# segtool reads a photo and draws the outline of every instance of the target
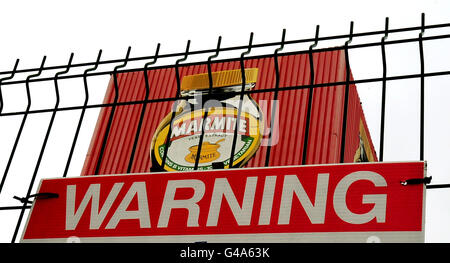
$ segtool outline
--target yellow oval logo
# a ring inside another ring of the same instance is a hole
[[[157,130],[153,138],[151,151],[159,165],[162,165],[162,161],[167,147],[166,140],[168,145],[169,143],[164,170],[171,171],[186,171],[193,170],[197,156],[199,156],[198,165],[198,170],[207,170],[212,169],[213,163],[222,163],[224,168],[229,168],[235,127],[237,128],[237,135],[233,161],[233,166],[237,166],[241,167],[246,164],[251,157],[255,154],[261,143],[260,128],[263,122],[247,112],[241,112],[238,122],[237,109],[222,107],[218,107],[209,109],[208,116],[204,117],[205,111],[201,109],[183,114],[175,117],[172,126],[170,137],[171,138],[167,139],[169,129],[170,115],[166,117]],[[198,155],[200,137],[202,132],[202,127],[204,127],[204,135],[200,154]],[[237,122],[240,124],[236,127]]]

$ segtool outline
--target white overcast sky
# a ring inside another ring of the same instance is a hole
[[[161,53],[181,52],[185,49],[186,41],[191,40],[191,50],[215,48],[218,35],[222,36],[222,47],[247,44],[250,32],[255,32],[254,43],[279,41],[283,27],[287,30],[286,40],[314,37],[315,25],[320,25],[320,36],[346,34],[349,30],[350,21],[354,21],[354,33],[384,29],[385,17],[390,17],[390,28],[420,26],[421,13],[426,13],[426,24],[450,23],[450,1],[433,0],[425,1],[401,1],[389,0],[367,1],[355,0],[328,1],[324,0],[304,1],[229,0],[225,1],[200,0],[180,1],[167,0],[161,1],[116,0],[102,1],[42,1],[3,1],[0,5],[1,44],[0,49],[0,71],[10,70],[16,59],[20,59],[19,68],[38,67],[43,56],[47,56],[46,65],[57,65],[66,63],[71,52],[74,52],[74,63],[94,61],[99,49],[103,50],[104,59],[118,59],[125,55],[128,46],[132,46],[131,57],[153,55],[157,44],[161,42]],[[392,113],[388,118],[385,156],[388,161],[418,160],[418,79],[388,83],[391,90],[387,110]],[[429,165],[428,175],[433,176],[433,183],[450,183],[449,163],[450,149],[449,100],[450,76],[427,79],[427,140],[425,157]],[[427,190],[426,217],[426,242],[450,242],[450,189]],[[13,163],[10,174],[16,174],[16,178],[9,179],[0,197],[0,205],[20,205],[11,195],[23,196],[28,186],[30,173],[34,168],[37,152],[18,147],[18,161]],[[420,73],[419,55],[417,43],[388,48],[388,75]],[[382,76],[380,47],[363,50],[355,50],[350,53],[352,71],[356,79]],[[375,145],[378,150],[380,83],[357,85]],[[425,44],[426,71],[450,70],[450,42],[448,39]],[[0,122],[0,171],[2,176],[21,117],[15,121],[1,117]],[[9,242],[15,225],[17,213],[0,211],[0,242]],[[24,93],[15,95],[9,88],[9,104],[5,103],[5,111],[23,108]],[[52,165],[61,167],[56,159],[44,159],[39,174],[40,178],[59,176],[53,173]],[[85,134],[86,142],[77,152],[80,158],[74,162],[73,176],[81,166],[93,126]],[[36,135],[44,136],[48,121],[48,115],[44,121],[30,118],[30,127],[44,126],[41,132],[36,129]],[[320,43],[318,47],[343,45],[343,41]],[[98,99],[102,99],[106,86],[104,79],[98,90]],[[354,43],[379,41],[380,36],[363,40],[354,39]],[[442,31],[429,31],[424,34],[450,34],[450,29]],[[95,124],[97,111],[86,118],[89,123]],[[45,97],[34,101],[34,108],[45,104]],[[404,36],[417,37],[416,32]],[[70,104],[70,100],[63,100],[62,103]],[[308,48],[308,44],[296,48]],[[30,163],[26,163],[27,157],[31,158]],[[33,143],[31,134],[28,140]]]

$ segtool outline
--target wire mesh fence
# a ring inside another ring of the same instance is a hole
[[[238,61],[244,79],[245,61],[260,59],[273,60],[274,87],[256,90],[246,90],[234,91],[236,96],[261,93],[270,94],[276,103],[279,94],[294,90],[309,90],[306,102],[306,121],[302,147],[301,164],[307,164],[310,126],[311,107],[315,92],[322,87],[344,86],[344,105],[340,143],[345,146],[347,122],[349,90],[352,85],[357,85],[379,161],[426,160],[432,175],[439,183],[428,184],[427,189],[450,188],[445,172],[450,149],[448,139],[449,124],[445,121],[448,110],[450,75],[450,23],[427,25],[423,14],[420,26],[391,29],[387,18],[384,30],[354,33],[352,22],[347,35],[321,36],[319,25],[313,38],[290,40],[286,38],[286,31],[282,32],[280,41],[268,43],[253,43],[253,33],[244,46],[221,47],[221,36],[215,48],[202,50],[191,50],[189,40],[184,51],[177,53],[161,54],[159,43],[153,55],[138,57],[130,57],[130,47],[123,58],[102,60],[102,49],[95,60],[82,63],[72,63],[74,54],[70,54],[67,64],[46,66],[46,56],[36,68],[21,68],[19,59],[9,71],[0,72],[0,176],[0,215],[2,219],[2,228],[11,242],[17,242],[33,197],[41,178],[80,176],[98,116],[102,109],[110,109],[94,174],[101,174],[100,168],[112,123],[118,109],[131,106],[139,106],[139,124],[133,136],[133,151],[128,160],[127,172],[131,172],[139,139],[143,131],[142,124],[144,113],[158,103],[175,102],[180,99],[180,71],[183,67],[196,66],[205,66],[211,79],[211,64]],[[315,83],[314,56],[320,53],[334,51],[344,52],[345,72],[353,71],[341,80]],[[280,85],[279,59],[291,55],[306,55],[309,59],[309,82],[301,85]],[[175,69],[176,92],[162,97],[151,97],[147,71]],[[145,86],[143,99],[119,100],[120,74],[143,72]],[[116,95],[109,101],[104,98],[108,85],[114,90]],[[274,156],[269,145],[265,153],[265,167]],[[345,148],[341,146],[339,162],[345,162]],[[274,120],[275,111],[273,106],[268,119]],[[199,60],[188,60],[197,56],[208,56]],[[199,164],[199,155],[195,159],[195,169]],[[200,146],[205,133],[201,133],[199,141]],[[174,62],[164,64],[165,60],[176,59]],[[269,131],[268,139],[272,140],[273,131]],[[173,111],[170,124],[175,116]],[[220,55],[227,58],[216,59]],[[167,147],[163,156],[167,156]],[[163,157],[162,167],[166,161]],[[233,169],[233,159],[230,165]]]

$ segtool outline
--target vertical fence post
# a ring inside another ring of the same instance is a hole
[[[305,165],[307,161],[307,155],[309,138],[310,122],[311,117],[312,103],[314,88],[313,86],[315,81],[314,66],[313,55],[313,51],[312,53],[313,48],[317,46],[318,43],[319,33],[320,26],[318,24],[316,27],[315,42],[309,47],[309,51],[310,77],[310,87],[308,93],[308,100],[306,117],[305,126],[304,140],[303,145],[302,164]]]
[[[175,117],[177,105],[175,105],[179,102],[177,102],[176,100],[175,102],[172,109],[171,118],[169,123],[169,127],[167,136],[165,142],[164,154],[163,155],[161,167],[164,170],[168,152],[168,149],[170,146],[171,141],[170,140],[172,129],[173,122]],[[189,54],[190,45],[191,41],[189,39],[187,42],[186,49],[184,55],[184,57],[177,60],[175,64],[175,68],[176,78],[177,87],[176,98],[179,98],[181,93],[181,83],[179,69],[179,63],[180,63],[186,60]]]
[[[233,137],[232,145],[229,162],[229,168],[234,168],[234,159],[235,149],[237,141],[237,134],[240,123],[240,117],[242,109],[242,102],[244,94],[246,82],[245,74],[244,57],[244,56],[248,55],[251,51],[253,43],[253,32],[251,32],[249,40],[248,48],[245,52],[241,53],[240,60],[241,75],[242,81],[242,87],[240,93],[240,97],[237,115]]]
[[[97,59],[94,66],[91,68],[85,70],[83,76],[84,90],[85,94],[85,98],[78,123],[72,144],[63,174],[63,178],[67,177],[68,169],[69,169],[73,154],[78,138],[82,123],[83,122],[87,104],[88,104],[89,98],[89,93],[87,81],[87,74],[90,72],[95,71],[98,67],[100,60],[102,52],[102,50],[100,49],[97,56]]]
[[[276,115],[276,111],[278,107],[278,95],[279,91],[280,73],[278,58],[278,52],[279,52],[284,48],[285,42],[286,29],[283,29],[282,36],[281,45],[275,50],[274,55],[274,64],[276,80],[275,84],[275,88],[272,106],[271,111],[271,118],[270,125],[268,142],[265,161],[265,167],[269,166],[270,160],[271,151],[272,143],[273,129],[275,121]],[[280,131],[275,131],[278,132]]]
[[[19,59],[17,59],[14,67],[10,76],[0,79],[0,101],[1,105],[0,110],[0,114],[1,114],[3,109],[4,103],[2,94],[1,89],[1,85],[3,81],[13,79],[15,75],[19,61]],[[9,159],[0,183],[0,192],[1,194],[6,178],[7,174],[11,164],[12,158],[11,156],[10,159]]]
[[[137,146],[140,136],[142,125],[145,114],[146,108],[148,104],[147,102],[149,98],[150,91],[148,75],[148,66],[152,65],[156,63],[158,58],[160,47],[160,43],[158,43],[153,60],[149,62],[144,65],[144,70],[143,72],[145,84],[145,102],[142,107],[136,132],[132,150],[129,161],[127,171],[127,173],[130,173],[132,168],[133,163],[136,150]]]
[[[419,43],[420,55],[421,71],[420,84],[421,82],[420,91],[420,160],[424,160],[424,123],[425,113],[424,115],[425,107],[425,82],[424,58],[423,41],[423,36],[425,29],[425,15],[426,14],[422,13],[421,20],[421,31],[419,34]]]
[[[380,139],[379,156],[379,160],[381,163],[384,159],[384,146],[385,124],[385,119],[386,97],[386,84],[387,70],[386,57],[385,42],[388,36],[389,23],[389,19],[390,18],[386,17],[385,24],[385,34],[382,38],[381,40],[382,62],[383,67],[382,86],[381,110],[380,127]]]
[[[29,85],[29,83],[32,78],[40,76],[43,70],[46,59],[45,55],[42,60],[41,65],[38,72],[34,74],[28,76],[26,80],[27,102],[27,107],[18,132],[13,149],[10,156],[10,161],[13,158],[18,142],[20,139],[29,111],[31,107],[31,93]],[[14,243],[17,236],[26,206],[26,202],[24,202],[23,206],[22,206],[16,226],[15,230],[14,231],[11,243]],[[29,195],[30,190],[29,188],[27,196],[28,195]]]
[[[348,110],[349,90],[350,74],[351,76],[350,67],[348,50],[348,46],[351,42],[353,38],[353,28],[354,24],[351,20],[349,38],[345,43],[344,49],[345,51],[346,73],[345,89],[344,96],[344,104],[343,115],[341,140],[341,144],[340,163],[344,163],[345,159],[345,150],[346,136],[347,124]]]
[[[205,111],[202,117],[203,118],[200,137],[199,140],[198,148],[195,160],[194,166],[194,170],[198,170],[198,166],[200,159],[204,136],[205,132],[206,120],[209,113],[209,107],[208,107],[204,109]],[[211,60],[219,55],[221,42],[221,36],[219,36],[218,40],[215,54],[212,55],[208,57],[207,63],[208,77],[209,84],[208,95],[208,99],[209,99],[212,93],[213,86],[213,82],[211,66]],[[204,108],[205,102],[202,98],[201,102],[202,104],[202,108]]]
[[[114,85],[115,94],[112,108],[109,117],[107,125],[103,139],[102,144],[95,171],[95,174],[99,174],[103,158],[104,153],[108,140],[110,131],[114,117],[119,95],[119,86],[117,78],[117,70],[126,66],[127,65],[131,49],[131,47],[130,46],[127,50],[126,57],[125,55],[124,63],[121,65],[116,66],[114,69],[113,75]]]

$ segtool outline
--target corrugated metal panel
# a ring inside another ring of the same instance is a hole
[[[344,96],[344,86],[315,88],[312,105],[307,164],[339,163]],[[278,134],[278,142],[271,147],[270,166],[292,165],[301,164],[306,120],[308,89],[297,89],[281,91],[278,94],[278,133],[274,135],[274,139]],[[126,174],[143,105],[117,106],[106,143],[103,158],[97,174]],[[153,134],[160,121],[169,113],[172,102],[158,102],[147,104],[132,167],[131,173],[149,172],[151,166],[150,155],[150,145]],[[357,92],[356,87],[351,84],[349,95],[345,162],[352,162],[359,143],[360,122],[362,122],[370,143],[370,149],[375,156]],[[332,82],[345,81],[345,53],[340,50],[336,51],[315,53],[313,57],[315,77],[314,83],[319,84]],[[280,87],[289,87],[310,84],[310,71],[309,58],[307,54],[279,56]],[[149,99],[161,99],[175,96],[177,88],[175,72],[174,68],[148,70],[148,76],[150,92]],[[101,110],[82,173],[82,175],[96,174],[97,165],[112,106]],[[145,99],[145,82],[143,72],[119,73],[117,79],[119,93],[118,102],[141,100]],[[259,67],[259,74],[256,89],[261,90],[274,88],[276,80],[273,58],[259,58],[245,61],[245,68]],[[274,97],[274,92],[252,93],[253,99],[261,105],[266,117],[266,128],[270,123],[271,101]],[[262,145],[255,155],[248,163],[247,167],[265,166],[267,147]],[[207,72],[206,64],[179,67],[180,77]],[[239,61],[212,64],[212,71],[240,69]],[[113,103],[115,96],[114,81],[110,80],[104,103]]]

